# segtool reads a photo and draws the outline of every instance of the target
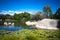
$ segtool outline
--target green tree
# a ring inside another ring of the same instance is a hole
[[[0,20],[1,18],[3,22],[6,18],[6,16],[2,14],[0,14]]]
[[[41,14],[40,16],[41,12],[38,12],[34,15],[32,15],[32,20],[36,20],[36,21],[41,19]]]
[[[21,12],[22,20],[28,21],[29,20],[31,20],[31,18],[30,13],[26,12],[22,13]]]
[[[17,20],[26,21],[31,20],[30,13],[26,12],[18,14],[15,13],[14,15],[14,19]]]
[[[7,19],[11,19],[11,15],[7,14],[5,15]]]
[[[14,17],[15,20],[20,20],[21,16],[20,18],[20,14],[16,14],[15,12]]]
[[[55,18],[60,19],[60,8],[58,8],[55,14]]]
[[[52,14],[53,16],[52,11],[50,6],[46,6],[43,8],[43,12],[45,12],[46,18],[52,18]]]

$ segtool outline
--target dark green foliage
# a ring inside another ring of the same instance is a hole
[[[30,14],[26,12],[18,14],[15,13],[14,16],[15,21],[16,20],[27,21],[31,19]]]
[[[2,14],[0,14],[0,19],[5,20],[6,18],[6,16]]]
[[[6,16],[6,19],[10,19],[12,17],[8,14],[4,15]]]
[[[58,19],[60,19],[60,8],[58,8],[55,14],[55,18]]]

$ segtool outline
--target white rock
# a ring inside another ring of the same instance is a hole
[[[30,25],[34,25],[38,22],[33,22],[28,21],[25,23],[29,26]]]
[[[7,22],[4,22],[4,25],[8,25]]]
[[[58,30],[57,25],[59,20],[49,19],[43,19],[43,20],[35,22],[31,22],[29,21],[25,23],[29,26],[30,25],[35,25],[36,28],[47,29],[51,29]]]

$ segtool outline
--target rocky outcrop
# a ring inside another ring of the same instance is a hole
[[[54,29],[54,30],[57,30],[60,29],[60,20],[55,20],[55,19],[44,19],[40,21],[37,21],[37,22],[26,22],[27,25],[29,24],[29,25],[35,25],[36,28],[41,28],[41,29]],[[30,24],[29,23],[30,23]]]

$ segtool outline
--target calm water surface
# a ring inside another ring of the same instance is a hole
[[[2,30],[13,31],[25,29],[32,29],[34,27],[30,26],[26,27],[20,26],[0,26],[0,30]]]
[[[20,21],[21,22],[17,21],[19,22],[14,22],[14,23],[13,27],[12,25],[7,26],[5,25],[0,25],[0,30],[4,30],[13,31],[25,29],[31,29],[35,27],[31,26],[28,26],[24,23]],[[1,22],[0,21],[0,23],[1,23]]]

